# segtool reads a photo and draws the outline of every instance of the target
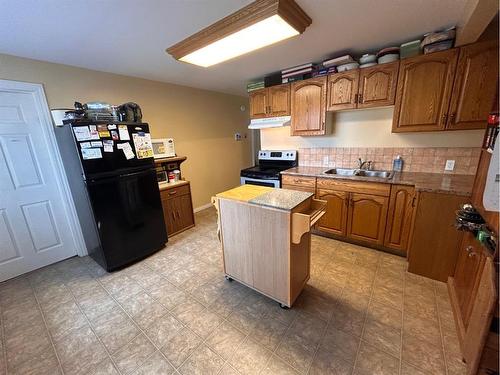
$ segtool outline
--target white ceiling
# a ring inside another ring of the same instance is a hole
[[[311,61],[318,61],[345,51],[359,53],[401,43],[419,37],[424,33],[458,23],[467,0],[296,0],[312,19],[312,24],[302,35],[209,68],[198,67],[176,61],[164,52],[166,48],[251,2],[250,0],[0,0],[0,53],[71,65],[97,70],[237,94],[245,94],[246,82],[284,68]]]

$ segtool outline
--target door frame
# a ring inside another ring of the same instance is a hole
[[[41,116],[40,121],[45,138],[48,144],[49,156],[53,166],[56,178],[56,183],[64,200],[63,205],[64,211],[70,227],[75,249],[78,256],[83,256],[88,255],[84,239],[71,192],[56,139],[52,117],[49,111],[49,107],[42,84],[0,79],[0,90],[16,93],[28,93],[33,96],[37,111]]]

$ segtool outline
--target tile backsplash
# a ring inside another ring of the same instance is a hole
[[[404,162],[402,171],[420,172],[462,174],[475,175],[480,155],[480,147],[457,147],[453,148],[439,147],[415,148],[368,148],[350,147],[346,148],[336,147],[334,148],[303,148],[299,149],[299,165],[304,166],[310,166],[346,168],[352,168],[357,166],[358,158],[372,161],[372,169],[377,169],[392,170],[393,160],[400,154]],[[447,160],[455,160],[455,166],[453,171],[445,171],[445,165]]]

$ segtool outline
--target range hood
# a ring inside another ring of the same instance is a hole
[[[280,116],[282,117],[277,117],[257,119],[252,119],[248,127],[250,129],[257,129],[274,128],[278,127],[289,126],[290,124],[291,116]]]

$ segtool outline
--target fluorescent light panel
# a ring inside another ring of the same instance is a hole
[[[300,34],[282,18],[277,14],[267,18],[212,43],[187,55],[180,58],[181,61],[204,67],[208,67],[261,48]]]

